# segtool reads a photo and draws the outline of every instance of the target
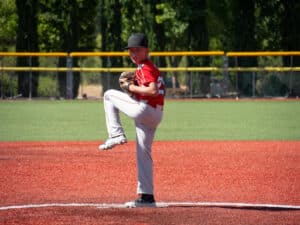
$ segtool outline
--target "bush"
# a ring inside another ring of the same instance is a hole
[[[44,76],[40,76],[39,78],[38,95],[40,97],[55,97],[58,95],[58,91],[57,82],[56,78],[53,78],[53,76],[46,75]]]
[[[12,97],[17,95],[17,79],[14,75],[10,75],[5,73],[1,73],[3,74],[0,74],[0,94],[2,98]]]
[[[288,87],[281,81],[277,75],[273,74],[269,75],[265,75],[262,79],[258,80],[256,85],[258,94],[262,96],[268,96],[272,97],[277,96],[286,96],[288,93]]]

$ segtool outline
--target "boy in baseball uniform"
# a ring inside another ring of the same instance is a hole
[[[116,90],[109,90],[104,93],[104,108],[105,112],[107,129],[109,137],[104,143],[99,146],[100,151],[110,149],[117,145],[126,143],[127,140],[120,122],[119,112],[122,112],[135,121],[136,135],[136,148],[138,180],[137,187],[138,198],[131,202],[126,203],[126,206],[131,207],[155,206],[154,190],[153,183],[153,164],[151,151],[156,129],[161,121],[163,116],[164,94],[164,83],[162,78],[158,69],[149,58],[149,54],[148,41],[146,35],[141,33],[137,33],[130,36],[128,40],[128,45],[124,48],[129,51],[130,58],[137,66],[135,73],[134,83],[128,83],[127,88],[127,93]]]

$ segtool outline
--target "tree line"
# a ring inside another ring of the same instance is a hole
[[[131,33],[138,32],[145,32],[148,36],[151,50],[160,51],[205,51],[212,50],[235,51],[250,51],[281,50],[285,51],[294,50],[300,50],[300,33],[299,29],[300,19],[300,2],[296,0],[180,0],[1,0],[0,5],[1,14],[0,27],[0,51],[35,52],[43,51],[50,52],[107,51],[122,51]],[[29,74],[21,71],[18,75],[18,92],[25,97],[29,95]],[[62,72],[59,76],[59,92],[61,96],[66,96],[66,74]],[[238,66],[257,66],[257,58],[238,58]],[[39,81],[39,73],[32,76],[32,97],[38,96],[37,89]],[[209,65],[209,60],[190,57],[188,62],[190,66],[199,64],[205,66]],[[80,79],[80,74],[75,72],[73,96],[77,96]],[[122,58],[111,58],[111,66],[120,66],[125,65]],[[28,59],[19,57],[16,62],[18,66],[28,66]],[[107,76],[103,76],[101,81],[105,84],[110,81],[112,87],[116,83],[113,79],[107,80]],[[66,67],[66,58],[59,58],[59,66]],[[32,58],[31,66],[39,66],[38,58]],[[294,59],[293,65],[300,65],[299,57]],[[286,58],[283,64],[290,65],[290,58]],[[73,61],[74,66],[78,66],[78,58]],[[242,86],[246,78],[238,79]],[[108,65],[104,58],[103,65]],[[167,62],[161,62],[162,65]]]

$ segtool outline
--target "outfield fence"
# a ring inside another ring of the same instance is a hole
[[[248,97],[295,97],[300,95],[300,52],[295,51],[283,52],[230,52],[216,51],[200,52],[151,52],[150,56],[154,62],[160,69],[165,79],[167,90],[167,97],[175,98],[214,98],[243,96]],[[116,81],[120,72],[134,70],[135,66],[130,62],[128,52],[74,52],[70,53],[58,52],[49,53],[27,52],[0,52],[0,86],[1,98],[33,97],[92,98],[101,98],[105,89],[116,88]],[[22,88],[28,90],[27,96],[21,93]],[[22,67],[16,61],[22,60]],[[20,77],[26,79],[20,82]],[[63,85],[65,92],[61,90]],[[66,78],[61,80],[61,76]]]

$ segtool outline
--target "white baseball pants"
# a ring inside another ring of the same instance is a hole
[[[137,168],[138,175],[137,194],[153,194],[153,162],[151,154],[152,146],[156,129],[162,119],[163,113],[161,105],[154,108],[150,106],[145,102],[136,100],[125,93],[115,90],[107,90],[104,95],[104,106],[107,129],[110,138],[124,134],[124,132],[120,120],[119,112],[122,112],[135,121],[136,133],[136,146]]]

